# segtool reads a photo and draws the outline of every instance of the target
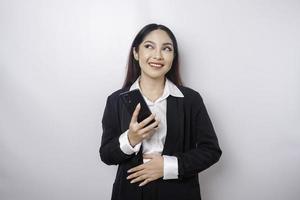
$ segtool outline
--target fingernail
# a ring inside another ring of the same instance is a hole
[[[134,183],[136,181],[133,180],[129,183]]]

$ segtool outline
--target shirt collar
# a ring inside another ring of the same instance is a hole
[[[166,98],[170,95],[171,95],[175,97],[184,97],[184,96],[181,91],[180,91],[176,85],[166,78],[166,79],[163,95],[158,99],[162,100]],[[130,90],[130,91],[136,89],[142,90],[140,88],[139,81],[140,79],[140,75],[135,82],[131,85]]]

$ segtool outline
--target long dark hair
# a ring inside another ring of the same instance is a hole
[[[127,72],[125,80],[123,86],[123,88],[131,86],[140,75],[141,73],[140,67],[138,61],[134,60],[133,50],[134,46],[137,52],[139,46],[147,35],[152,31],[159,29],[165,31],[173,42],[174,54],[174,58],[172,64],[171,69],[167,72],[166,77],[176,85],[182,85],[182,82],[180,77],[179,68],[179,57],[178,50],[177,41],[174,35],[170,29],[164,25],[151,23],[145,26],[139,31],[132,43],[129,54],[127,66]]]

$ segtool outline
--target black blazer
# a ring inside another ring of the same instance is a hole
[[[155,184],[157,189],[157,200],[197,200],[201,199],[200,194],[200,188],[198,178],[198,173],[206,169],[218,161],[222,153],[212,124],[202,99],[199,93],[187,87],[179,86],[178,87],[185,97],[181,98],[170,96],[167,99],[167,132],[166,139],[162,155],[176,156],[178,160],[178,168],[179,178],[170,180],[159,179],[148,184]],[[143,187],[139,187],[137,183],[132,184],[125,178],[128,176],[127,171],[129,169],[143,163],[142,158],[142,147],[137,155],[135,154],[130,155],[124,154],[120,148],[119,140],[119,136],[128,129],[131,118],[122,102],[120,101],[119,94],[130,89],[126,88],[112,93],[107,99],[102,121],[103,134],[100,149],[100,156],[102,161],[109,165],[119,165],[113,187],[112,196],[112,200],[140,200]]]

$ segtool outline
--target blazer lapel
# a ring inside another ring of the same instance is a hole
[[[180,98],[172,96],[169,96],[167,99],[167,133],[164,148],[162,154],[169,155],[171,155],[178,151],[182,150],[183,146],[184,116],[184,112],[183,99],[185,98]]]

